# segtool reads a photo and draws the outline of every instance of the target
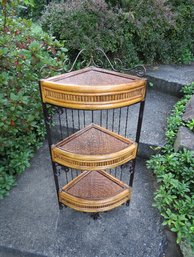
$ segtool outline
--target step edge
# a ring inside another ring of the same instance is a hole
[[[5,253],[10,254],[10,253],[13,254],[17,254],[16,256],[26,255],[25,257],[28,257],[29,254],[29,257],[47,257],[49,256],[41,253],[35,253],[34,251],[22,250],[15,247],[4,245],[0,245],[0,255],[2,251],[3,255],[4,253],[7,254]],[[3,257],[7,257],[5,256],[7,255],[3,256]]]
[[[153,89],[161,92],[166,93],[173,96],[181,97],[183,94],[181,92],[182,87],[188,84],[189,83],[181,84],[183,83],[178,83],[173,81],[163,80],[165,79],[155,77],[147,74],[146,76],[148,80],[148,85],[149,87],[149,82],[153,83]]]

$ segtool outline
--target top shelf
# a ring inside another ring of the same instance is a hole
[[[135,76],[130,75],[98,68],[94,67],[89,67],[80,70],[60,75],[46,79],[42,79],[40,83],[43,101],[44,103],[48,103],[63,107],[78,109],[90,110],[109,109],[121,107],[130,105],[144,100],[146,88],[146,80]]]

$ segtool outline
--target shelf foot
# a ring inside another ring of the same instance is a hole
[[[94,220],[96,220],[100,218],[100,214],[98,213],[92,213],[91,216],[93,219]]]
[[[129,199],[126,203],[126,206],[129,206],[130,205],[130,201]]]
[[[60,202],[59,204],[59,210],[62,210],[63,208],[63,206]]]
[[[59,210],[62,210],[63,208],[67,208],[67,206],[61,203],[59,203]]]

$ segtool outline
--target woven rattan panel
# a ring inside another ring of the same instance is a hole
[[[102,69],[97,69],[93,68],[93,70],[90,69],[86,69],[85,72],[80,73],[76,72],[75,72],[71,74],[65,74],[67,75],[63,77],[59,77],[59,80],[57,80],[57,83],[63,84],[78,85],[89,85],[93,86],[100,85],[100,86],[109,85],[125,84],[130,82],[134,80],[133,79],[129,77],[126,77],[122,76],[122,74],[116,76],[114,72],[109,71],[105,71],[105,69],[103,73]]]
[[[112,136],[114,135],[105,132],[100,129],[96,126],[92,125],[82,132],[78,132],[76,137],[75,133],[73,138],[72,136],[72,140],[68,140],[67,143],[63,144],[60,145],[60,148],[66,151],[72,152],[78,154],[93,155],[97,155],[108,154],[122,150],[129,146],[129,142],[125,142],[120,139]]]
[[[75,185],[66,190],[68,193],[74,196],[86,199],[101,199],[113,196],[118,193],[120,193],[123,189],[120,184],[117,183],[112,180],[104,175],[106,173],[104,173],[100,171],[90,171],[84,173],[85,176],[82,175],[82,179],[80,179],[78,183],[77,182],[75,187]]]
[[[85,170],[94,170],[115,167],[128,161],[136,156],[137,145],[132,141],[95,124],[92,124],[79,131],[55,145],[52,148],[52,156],[53,160],[63,165],[70,167]]]
[[[70,183],[63,187],[62,191],[59,193],[60,201],[61,202],[66,205],[77,210],[82,211],[89,212],[104,211],[112,209],[118,206],[127,201],[130,197],[131,191],[130,187],[126,185],[122,182],[104,171],[98,170],[100,171],[85,171],[76,178],[70,182]]]

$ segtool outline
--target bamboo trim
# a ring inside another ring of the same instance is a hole
[[[100,93],[98,94],[94,92],[93,94],[87,94],[89,93],[84,94],[80,94],[72,92],[70,93],[62,91],[56,90],[50,90],[47,88],[43,88],[42,91],[43,98],[43,102],[52,104],[67,108],[92,110],[99,109],[108,109],[122,107],[130,105],[144,100],[145,94],[145,87],[141,87],[137,89],[134,89],[136,90],[131,89],[127,92],[126,90],[122,92],[122,91],[118,93],[114,92],[112,94],[106,93]]]
[[[113,168],[123,164],[135,158],[136,156],[137,148],[136,148],[132,150],[130,149],[129,153],[123,156],[118,156],[117,158],[113,158],[108,160],[107,159],[99,161],[98,160],[84,161],[84,155],[82,160],[77,160],[75,156],[71,158],[69,158],[63,154],[57,155],[53,150],[52,153],[52,159],[53,161],[63,165],[66,166],[77,169],[86,170],[93,170],[100,169]]]
[[[146,79],[139,78],[131,75],[108,71],[106,70],[91,67],[85,69],[61,75],[40,81],[41,87],[42,98],[44,103],[48,103],[64,107],[78,109],[89,109],[93,110],[104,109],[108,109],[121,107],[133,104],[142,101],[145,97],[146,83]],[[98,71],[100,73],[112,74],[112,75],[129,79],[129,83],[113,84],[108,85],[104,83],[96,85],[84,85],[70,84],[63,82],[57,82],[60,80],[78,75],[92,70]]]
[[[119,206],[131,198],[131,189],[130,187],[111,175],[106,173],[105,171],[98,171],[111,180],[121,186],[121,191],[117,193],[116,194],[103,199],[85,199],[78,197],[76,197],[68,193],[67,190],[73,186],[80,180],[84,178],[84,177],[88,175],[89,171],[86,171],[73,180],[63,187],[59,193],[59,201],[67,206],[79,211],[88,212],[101,212],[113,209],[114,208]]]
[[[83,85],[69,84],[65,83],[65,84],[48,81],[41,80],[41,86],[42,88],[46,88],[54,90],[60,90],[65,92],[78,93],[104,93],[108,92],[110,93],[114,92],[116,93],[121,92],[126,90],[128,91],[132,89],[136,89],[140,87],[144,87],[145,85],[146,80],[140,80],[134,81],[127,83],[120,84],[114,85],[105,85],[101,84],[97,85]]]
[[[80,131],[73,134],[55,145],[53,145],[51,150],[52,156],[53,161],[68,167],[84,170],[93,170],[100,169],[113,168],[119,165],[123,164],[132,159],[136,158],[137,148],[137,143],[113,132],[106,129],[95,124],[91,124]],[[129,144],[125,148],[119,151],[110,153],[111,154],[93,155],[79,154],[67,151],[61,148],[66,143],[76,138],[82,134],[87,132],[90,128],[95,128],[116,138],[123,142]]]
[[[71,201],[66,200],[66,197],[62,194],[64,193],[59,193],[59,201],[63,204],[75,210],[83,212],[102,212],[114,209],[114,208],[118,207],[129,200],[130,198],[130,194],[126,194],[126,196],[116,202],[112,203],[108,203],[101,206],[94,206],[90,207],[85,205],[79,205],[79,203],[75,203]]]

